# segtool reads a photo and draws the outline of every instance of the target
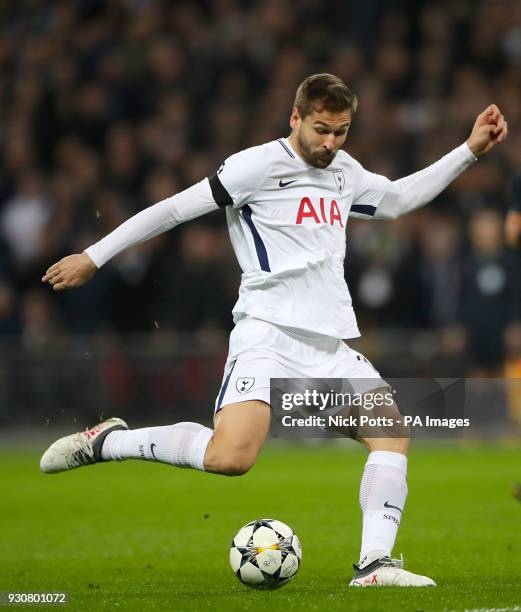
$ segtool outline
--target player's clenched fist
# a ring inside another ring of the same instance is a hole
[[[508,125],[500,111],[496,105],[492,104],[477,117],[470,136],[467,143],[474,155],[479,156],[489,151],[497,144],[503,141],[506,137],[508,133]]]
[[[80,286],[87,282],[96,272],[97,267],[86,253],[67,256],[51,266],[43,277],[42,282],[46,282],[50,284],[54,290],[61,290]]]

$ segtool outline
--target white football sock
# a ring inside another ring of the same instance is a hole
[[[407,457],[400,453],[388,451],[373,451],[368,456],[360,486],[360,505],[362,509],[363,519],[362,539],[359,565],[362,567],[383,556],[390,556],[393,548],[408,492],[406,479],[407,463]]]
[[[174,425],[145,428],[123,431],[115,431],[108,434],[103,443],[101,454],[103,460],[114,460],[118,461],[132,458],[156,461],[186,468],[192,468],[204,471],[204,458],[207,445],[213,434],[213,430],[196,423],[182,422]]]

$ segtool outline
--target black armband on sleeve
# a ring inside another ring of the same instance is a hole
[[[213,198],[216,204],[220,207],[233,206],[233,201],[231,197],[223,185],[218,176],[216,172],[215,174],[208,178]]]
[[[376,211],[376,206],[361,204],[353,204],[351,207],[350,211],[355,213],[362,214],[369,216],[374,216]]]

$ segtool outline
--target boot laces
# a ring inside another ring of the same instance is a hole
[[[88,464],[95,463],[93,447],[89,438],[85,433],[90,430],[87,428],[84,432],[80,432],[73,438],[73,443],[76,448],[71,455],[70,462],[71,467],[77,467]]]

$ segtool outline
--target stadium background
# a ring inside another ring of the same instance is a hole
[[[208,421],[221,378],[240,273],[228,240],[224,214],[217,212],[180,227],[119,256],[82,289],[56,294],[39,281],[46,268],[62,256],[83,250],[134,213],[212,174],[226,156],[246,147],[287,135],[292,100],[298,83],[311,72],[327,71],[340,75],[359,96],[360,105],[345,148],[369,169],[397,179],[434,161],[466,138],[476,115],[494,101],[509,121],[510,135],[506,142],[468,170],[430,206],[394,222],[349,221],[346,273],[363,336],[354,343],[386,376],[521,376],[519,254],[506,250],[502,238],[511,174],[521,166],[521,4],[517,0],[421,2],[327,2],[319,0],[223,0],[191,2],[30,0],[0,4],[0,425],[7,434],[17,425],[40,430],[94,422],[99,414],[119,414],[134,424],[182,420],[195,414]],[[495,405],[496,417],[521,419],[518,400]]]

